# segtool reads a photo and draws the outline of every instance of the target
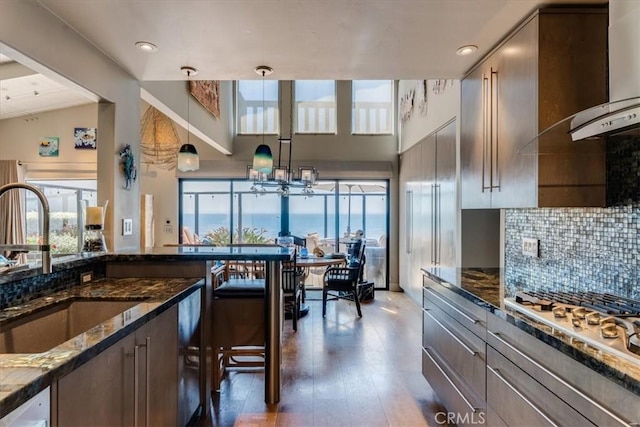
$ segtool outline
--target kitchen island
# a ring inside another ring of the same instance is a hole
[[[535,425],[633,425],[640,417],[640,410],[636,403],[640,394],[640,359],[632,354],[618,355],[600,349],[565,333],[559,328],[550,326],[511,308],[502,286],[503,270],[497,269],[423,268],[424,286],[423,372],[449,410],[478,415],[489,425],[516,425],[520,423]],[[576,331],[587,327],[584,322]]]
[[[140,278],[122,279],[102,278],[87,284],[47,295],[13,307],[0,311],[0,326],[18,321],[24,317],[40,313],[57,304],[75,301],[107,301],[132,302],[133,306],[122,313],[48,350],[36,353],[10,353],[0,354],[0,418],[45,388],[51,386],[145,324],[151,321],[203,288],[205,282],[201,279],[161,278],[148,279]]]
[[[13,318],[21,310],[16,308],[29,303],[37,296],[47,298],[49,303],[68,293],[82,292],[99,293],[103,287],[106,296],[110,293],[105,291],[115,285],[146,290],[154,295],[152,302],[146,301],[135,306],[146,306],[147,313],[124,330],[143,324],[172,302],[177,302],[176,295],[156,302],[156,294],[162,299],[161,289],[175,289],[180,296],[180,287],[198,286],[203,289],[202,293],[200,334],[201,340],[199,360],[206,360],[206,349],[210,339],[212,280],[210,272],[215,263],[226,260],[262,260],[267,262],[267,288],[266,299],[267,315],[266,334],[265,402],[274,404],[279,400],[280,384],[280,333],[281,315],[280,262],[292,259],[293,251],[279,246],[267,247],[204,247],[178,247],[156,248],[123,253],[68,257],[58,264],[54,262],[52,274],[42,275],[37,269],[23,270],[0,280],[0,318]],[[64,353],[54,353],[63,360],[60,364],[52,354],[0,354],[2,393],[0,397],[0,418],[44,388],[59,376],[63,375],[87,358],[94,357],[117,338],[102,337],[83,352],[73,353],[74,349],[56,348]],[[200,376],[200,387],[202,410],[207,414],[211,390],[210,379],[210,367],[205,363]],[[85,279],[87,272],[93,275],[92,287],[84,288],[77,285]],[[25,374],[29,381],[15,380]],[[35,367],[28,364],[25,360],[36,363]],[[129,297],[136,297],[134,292]]]

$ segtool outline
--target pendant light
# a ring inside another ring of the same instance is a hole
[[[266,175],[270,175],[273,168],[273,159],[270,147],[265,144],[265,127],[264,123],[265,119],[265,86],[264,77],[271,74],[273,71],[272,67],[262,65],[255,68],[254,71],[258,74],[262,76],[262,87],[263,91],[262,108],[262,119],[263,123],[262,128],[262,144],[257,147],[253,159],[253,170]]]
[[[182,172],[193,171],[197,171],[199,168],[199,157],[195,146],[190,143],[190,114],[189,107],[190,107],[189,92],[187,95],[187,143],[181,146],[178,155],[178,164],[177,169]],[[198,74],[198,70],[192,67],[184,66],[180,69],[187,77],[188,83],[190,76]]]

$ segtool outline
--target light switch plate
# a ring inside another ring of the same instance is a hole
[[[539,256],[539,240],[531,238],[523,238],[522,243],[522,251],[523,255],[538,258]]]
[[[125,236],[132,235],[133,233],[133,220],[130,218],[126,218],[122,220],[122,235]]]

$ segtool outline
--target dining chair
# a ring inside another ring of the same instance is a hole
[[[336,297],[340,298],[345,297],[352,298],[356,305],[358,316],[362,317],[360,302],[357,295],[357,288],[358,284],[361,280],[365,261],[364,258],[365,242],[362,242],[358,249],[357,253],[349,259],[347,267],[331,267],[327,269],[323,277],[322,308],[323,317],[326,317],[326,305],[328,296],[330,291],[337,292]]]

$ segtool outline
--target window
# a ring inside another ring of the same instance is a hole
[[[81,215],[80,200],[87,200],[89,206],[96,205],[96,188],[97,184],[95,180],[29,180],[28,183],[38,187],[44,194],[49,204],[50,210],[50,230],[49,235],[52,255],[58,255],[79,253],[82,248],[82,230],[78,230],[78,219]],[[41,242],[43,233],[42,214],[41,204],[36,195],[31,192],[26,192],[26,232],[27,244],[37,244]],[[29,253],[27,258],[36,260],[39,256]]]
[[[294,89],[296,124],[296,133],[321,134],[336,134],[336,85],[334,80],[296,80]]]
[[[313,193],[303,192],[301,188],[292,188],[286,203],[279,195],[276,188],[256,189],[251,182],[235,180],[195,179],[180,179],[180,224],[199,236],[201,243],[222,245],[230,243],[274,243],[280,231],[283,220],[288,223],[290,233],[300,237],[306,237],[309,251],[317,246],[326,252],[346,252],[348,243],[358,230],[362,230],[366,238],[366,258],[365,278],[374,282],[379,289],[387,287],[387,268],[388,248],[386,241],[389,224],[389,183],[385,180],[359,181],[320,181],[313,188]],[[310,285],[323,283],[321,274],[309,281]]]
[[[393,102],[394,86],[392,80],[354,80],[352,83],[352,134],[392,134],[393,112]]]
[[[236,85],[237,112],[238,134],[279,134],[278,80],[264,80],[264,97],[263,94],[263,80],[239,80]]]

